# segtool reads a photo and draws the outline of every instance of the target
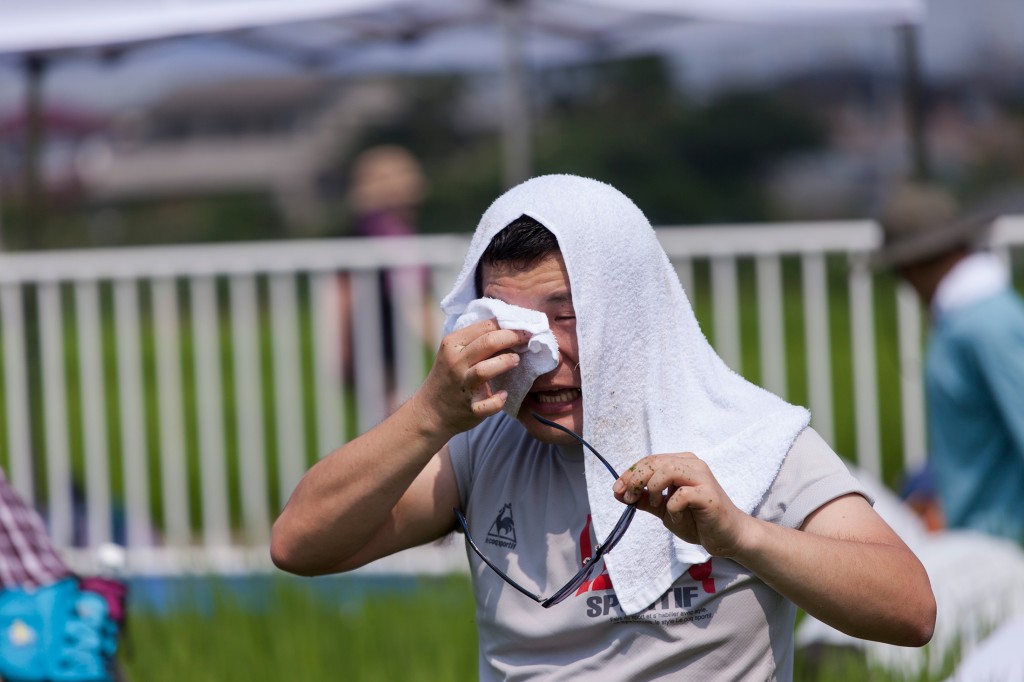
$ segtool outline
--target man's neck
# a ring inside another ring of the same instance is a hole
[[[927,309],[931,309],[936,293],[942,282],[949,274],[968,254],[963,251],[955,251],[924,264],[913,265],[904,270],[904,277],[911,284],[918,294],[921,301]]]

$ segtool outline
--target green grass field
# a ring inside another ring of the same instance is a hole
[[[127,646],[121,659],[131,682],[244,682],[309,682],[336,680],[432,682],[475,679],[477,665],[474,608],[467,577],[420,579],[412,590],[400,588],[352,596],[328,596],[297,580],[283,580],[271,587],[256,606],[222,591],[209,600],[186,600],[167,614],[147,610],[129,614]]]
[[[228,590],[217,591],[212,598],[185,600],[167,614],[146,610],[130,614],[128,644],[122,659],[130,682],[235,682],[312,682],[345,680],[391,682],[395,680],[438,682],[476,680],[477,658],[473,600],[467,576],[423,578],[393,590],[381,590],[345,595],[329,595],[295,579],[281,580],[262,595],[258,606],[230,596]],[[948,665],[941,676],[902,677],[867,665],[861,657],[847,652],[829,651],[820,656],[798,651],[794,667],[796,681],[861,682],[938,682],[948,674]]]

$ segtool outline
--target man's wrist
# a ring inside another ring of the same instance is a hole
[[[459,432],[457,430],[446,424],[442,414],[437,408],[437,401],[423,395],[422,391],[417,391],[407,402],[405,406],[410,412],[409,417],[411,421],[411,426],[419,437],[431,441],[439,442],[438,449]]]
[[[762,554],[762,548],[766,542],[770,541],[767,537],[771,524],[747,514],[741,526],[741,531],[738,535],[738,540],[733,550],[727,558],[747,567],[752,568],[748,565]]]

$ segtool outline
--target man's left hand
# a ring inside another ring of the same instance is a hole
[[[658,516],[670,531],[687,542],[702,545],[712,556],[731,557],[741,548],[743,531],[753,519],[734,505],[705,463],[692,453],[653,455],[643,458],[621,475],[613,487],[616,499],[627,504],[635,503],[638,509]]]

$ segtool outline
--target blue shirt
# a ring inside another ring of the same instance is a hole
[[[940,499],[950,528],[970,528],[1024,542],[1024,301],[1010,288],[940,316],[933,326],[926,357],[925,372],[930,428],[930,449]]]

